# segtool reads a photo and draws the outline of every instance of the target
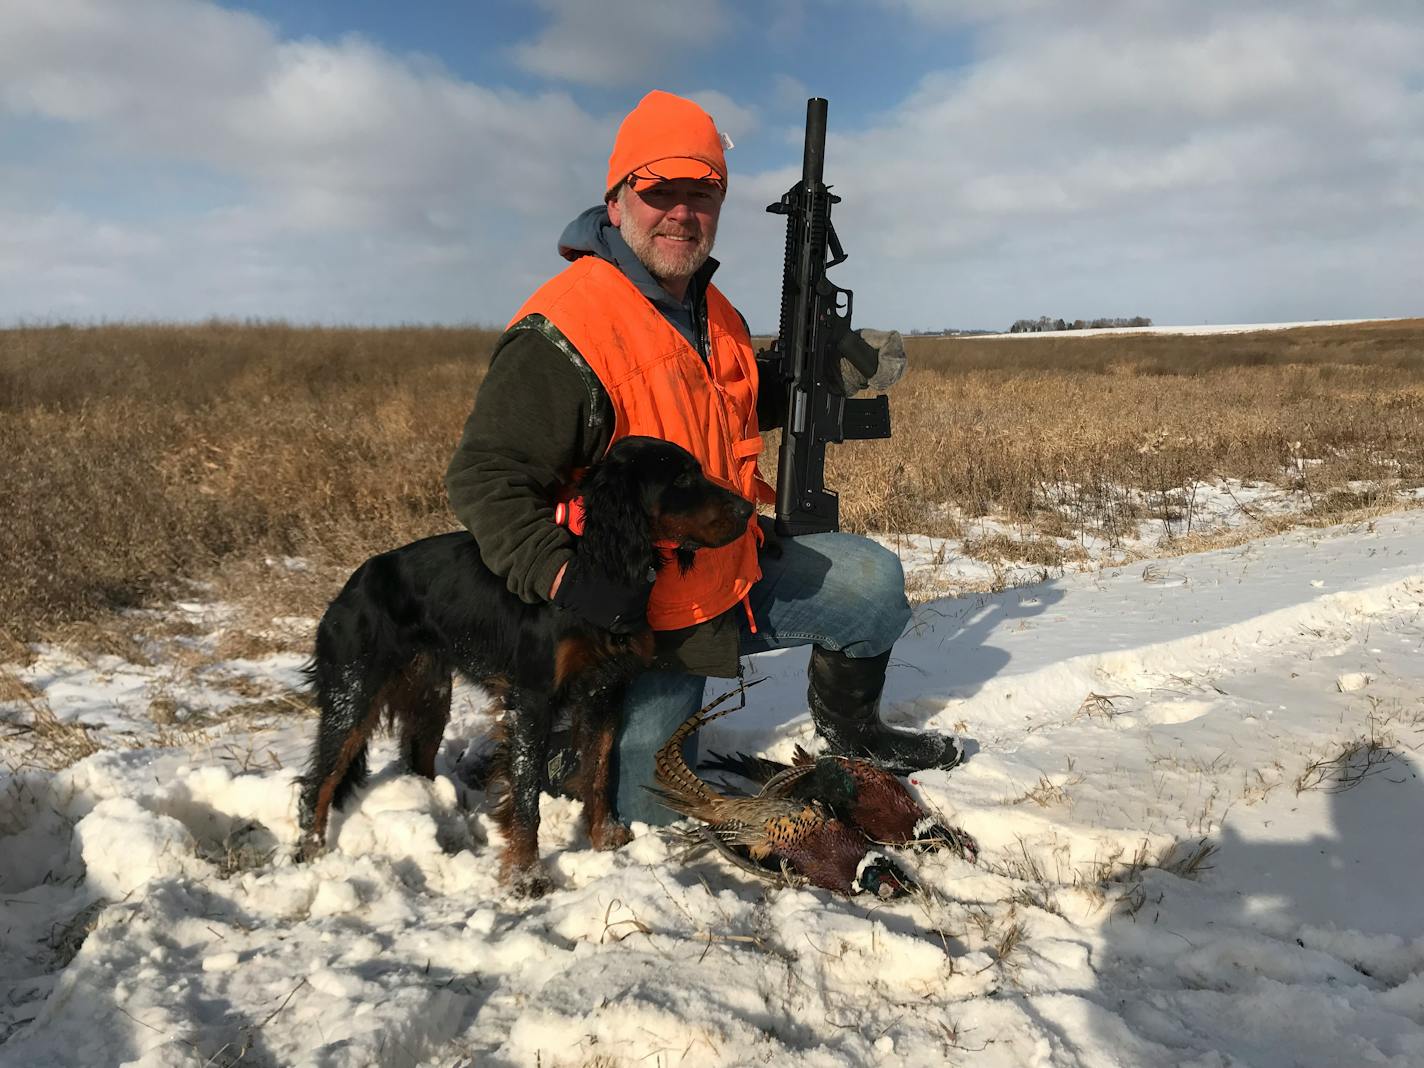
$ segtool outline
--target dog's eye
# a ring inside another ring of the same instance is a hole
[[[684,473],[677,476],[673,482],[673,486],[680,489],[684,489],[691,488],[694,484],[694,477],[689,473]]]

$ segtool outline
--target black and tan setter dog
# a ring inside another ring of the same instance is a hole
[[[433,779],[435,759],[449,715],[453,672],[492,690],[505,708],[495,816],[505,835],[500,879],[521,893],[536,897],[550,886],[538,863],[539,795],[551,724],[565,712],[573,725],[587,832],[595,849],[615,848],[627,841],[627,831],[613,818],[610,786],[612,749],[625,687],[652,659],[654,641],[646,624],[630,633],[611,633],[551,603],[526,604],[485,566],[472,535],[463,531],[427,538],[369,559],[356,570],[320,620],[309,675],[320,709],[319,728],[300,794],[301,857],[310,857],[324,847],[330,807],[340,806],[367,777],[367,741],[384,715],[392,731],[398,730],[403,768]],[[580,482],[585,521],[577,550],[579,565],[611,583],[637,588],[672,557],[683,568],[692,566],[697,548],[728,545],[746,530],[753,504],[705,478],[695,457],[677,445],[645,436],[619,439]]]

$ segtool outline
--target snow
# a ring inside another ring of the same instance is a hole
[[[764,885],[707,853],[691,856],[675,829],[637,827],[634,842],[612,854],[589,851],[574,802],[544,798],[541,846],[557,890],[534,903],[502,894],[492,864],[497,832],[458,768],[488,732],[483,692],[461,686],[434,782],[395,774],[389,742],[376,746],[372,784],[333,821],[330,852],[297,866],[294,786],[314,721],[277,712],[228,720],[220,670],[191,672],[41,649],[35,663],[13,669],[66,724],[86,724],[101,751],[59,772],[20,768],[0,779],[0,1064],[565,1065],[1145,1065],[1424,1065],[1424,829],[1418,750],[1424,729],[1424,509],[1345,527],[1297,531],[1214,551],[1130,563],[1103,552],[1088,570],[991,593],[957,574],[961,592],[923,603],[892,661],[884,708],[887,720],[962,732],[970,755],[959,769],[914,776],[921,796],[980,840],[978,866],[944,855],[902,857],[928,893],[892,904]],[[804,652],[753,657],[747,707],[710,726],[704,744],[784,756],[813,737],[804,707]],[[300,656],[242,661],[242,675],[276,694],[296,684]],[[160,689],[193,721],[181,734],[156,728],[146,711]],[[192,641],[211,646],[228,615],[218,606],[185,606],[215,630]],[[921,539],[898,538],[913,565],[935,566]],[[0,742],[13,764],[24,755],[24,734]],[[0,705],[3,720],[25,723],[24,704]]]
[[[1398,318],[1378,319],[1344,319],[1270,323],[1236,324],[1155,325],[1146,327],[1115,327],[1057,331],[1038,331],[973,335],[964,335],[969,340],[985,339],[1054,338],[1085,337],[1103,335],[1160,334],[1185,335],[1234,334],[1313,327],[1348,325],[1367,323],[1402,321]]]
[[[985,589],[1025,585],[1045,578],[1045,566],[999,559],[988,561],[965,555],[968,541],[991,541],[994,554],[1010,551],[1010,543],[1051,542],[1064,556],[1064,569],[1093,572],[1107,566],[1144,565],[1144,580],[1156,585],[1171,585],[1181,581],[1168,564],[1150,565],[1149,561],[1180,544],[1180,539],[1223,537],[1245,539],[1262,534],[1264,524],[1309,512],[1313,499],[1302,490],[1285,488],[1273,482],[1226,479],[1199,482],[1169,498],[1165,510],[1160,496],[1125,487],[1113,488],[1117,500],[1134,505],[1146,518],[1137,521],[1117,520],[1119,530],[1113,538],[1083,530],[1077,537],[1047,537],[1028,527],[988,516],[952,515],[964,532],[958,539],[909,534],[875,535],[876,540],[899,554],[911,589],[920,594],[956,595]],[[1346,485],[1353,493],[1370,490],[1403,506],[1424,500],[1424,487],[1407,487],[1394,480]],[[1061,510],[1072,527],[1083,527],[1083,520],[1074,514],[1073,501],[1079,497],[1078,488],[1067,483],[1045,488],[1061,502]]]

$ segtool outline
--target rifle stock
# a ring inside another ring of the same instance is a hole
[[[856,344],[848,344],[854,294],[838,287],[825,276],[828,269],[847,259],[830,219],[832,205],[841,201],[823,183],[827,103],[822,97],[808,100],[802,179],[767,210],[788,217],[779,334],[774,346],[787,387],[788,400],[778,461],[776,530],[784,536],[839,530],[838,494],[824,486],[825,446],[847,440],[882,438],[890,436],[889,400],[883,395],[867,399],[846,399],[834,385],[839,378],[836,362],[844,355],[858,363]]]

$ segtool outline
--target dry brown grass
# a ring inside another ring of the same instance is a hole
[[[1062,546],[1050,538],[1032,536],[1019,538],[1000,532],[964,539],[961,552],[967,557],[990,562],[1006,561],[1054,569],[1063,567],[1067,561],[1086,559],[1086,553],[1077,545]]]
[[[1044,533],[1069,533],[1047,517],[1068,518],[1070,527],[1115,536],[1138,519],[1177,518],[1193,485],[1220,477],[1296,484],[1318,510],[1354,503],[1340,493],[1346,480],[1398,479],[1408,486],[1424,482],[1424,319],[1217,336],[1143,335],[1024,339],[910,339],[911,373],[892,395],[897,447],[861,442],[833,451],[827,480],[856,490],[842,510],[850,525],[941,534],[942,502],[953,502],[971,516],[994,514],[1047,523]],[[1287,474],[1298,459],[1325,461]],[[1141,498],[1124,496],[1125,486],[1145,492]]]
[[[39,695],[38,691],[8,668],[0,667],[0,704],[9,703],[24,703],[37,699]]]
[[[497,335],[477,328],[330,329],[216,322],[186,326],[45,327],[0,331],[0,452],[8,461],[0,505],[0,647],[158,596],[195,595],[188,580],[214,582],[198,594],[243,599],[269,615],[315,615],[349,568],[371,552],[453,526],[442,475]],[[1047,538],[1121,533],[1129,522],[1180,515],[1196,482],[1223,477],[1296,482],[1321,521],[1358,505],[1378,505],[1378,491],[1347,487],[1348,480],[1424,483],[1424,320],[1239,335],[910,340],[912,371],[892,395],[896,434],[892,442],[855,443],[830,451],[827,483],[841,490],[845,528],[957,536],[966,516],[999,514],[1047,537],[1017,547],[1018,558],[1057,566],[1065,554]],[[305,558],[307,571],[283,566],[286,555]]]
[[[45,700],[39,698],[21,702],[29,712],[24,722],[13,726],[20,744],[20,766],[55,771],[65,768],[99,751],[100,747],[86,727],[60,720]]]
[[[212,575],[223,563],[291,554],[344,563],[418,535],[452,527],[441,478],[496,334],[477,329],[297,329],[281,325],[206,324],[0,330],[0,450],[10,467],[0,492],[0,619],[24,633],[173,591],[174,578]]]

